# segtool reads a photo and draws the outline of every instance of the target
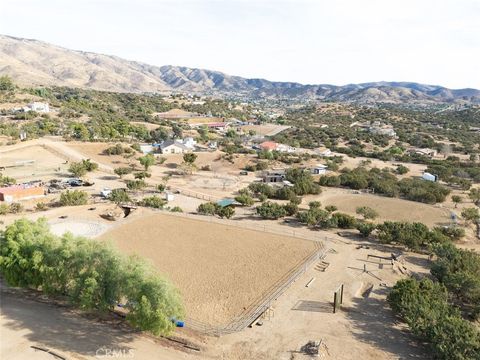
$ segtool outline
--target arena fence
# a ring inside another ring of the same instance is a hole
[[[225,325],[217,326],[205,323],[191,318],[187,318],[185,323],[187,327],[207,335],[216,336],[220,336],[240,331],[244,329],[250,325],[271,307],[273,302],[279,298],[288,288],[316,262],[324,258],[327,251],[322,241],[332,241],[336,242],[338,240],[318,234],[312,233],[308,235],[287,227],[281,230],[266,224],[258,224],[244,223],[240,220],[233,220],[219,219],[211,216],[207,216],[184,213],[174,213],[163,210],[156,211],[173,216],[183,217],[247,229],[266,232],[274,234],[293,237],[305,240],[313,241],[315,245],[315,251],[303,260],[256,298],[245,311],[236,317],[229,323]]]
[[[279,298],[300,276],[304,274],[311,265],[320,259],[325,258],[325,249],[322,243],[316,242],[316,251],[305,259],[302,264],[293,269],[276,282],[267,290],[263,293],[241,314],[235,318],[229,323],[223,326],[214,326],[189,318],[186,319],[186,326],[205,334],[215,336],[220,336],[240,331],[246,328],[250,325],[264,313],[271,308],[273,302]]]

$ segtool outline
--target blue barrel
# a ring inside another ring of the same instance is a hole
[[[176,321],[175,324],[177,327],[182,327],[183,329],[184,325],[184,321]]]

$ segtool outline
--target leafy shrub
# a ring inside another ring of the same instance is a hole
[[[175,326],[171,320],[173,318],[181,318],[185,315],[178,291],[168,282],[159,276],[144,261],[134,257],[127,258],[117,253],[104,242],[92,241],[69,234],[58,237],[50,233],[45,218],[34,222],[23,219],[15,222],[0,233],[0,272],[8,285],[40,289],[47,295],[63,295],[73,304],[83,309],[106,313],[118,303],[123,303],[127,313],[126,319],[133,327],[159,335],[166,335],[172,332]]]
[[[11,203],[9,206],[9,212],[13,214],[16,214],[21,212],[25,209],[24,208],[20,203]]]
[[[393,310],[408,324],[414,335],[429,343],[434,358],[448,360],[467,360],[480,358],[480,333],[476,327],[462,318],[457,310],[449,304],[447,291],[443,285],[426,279],[420,281],[411,278],[398,281],[388,296],[388,301]]]
[[[374,231],[376,227],[375,224],[364,222],[357,222],[356,227],[362,237],[366,238],[370,236],[370,234]]]
[[[7,215],[9,212],[9,208],[8,204],[2,203],[0,203],[0,215]]]
[[[366,206],[356,207],[356,213],[360,215],[362,215],[365,220],[370,219],[372,220],[378,217],[378,212],[375,210],[369,207]]]
[[[78,190],[68,190],[64,192],[63,192],[60,197],[60,205],[65,206],[73,206],[86,205],[88,200],[88,195],[86,192]]]
[[[244,206],[251,206],[254,204],[254,200],[250,195],[246,194],[241,194],[237,196],[236,195],[235,200]]]
[[[197,211],[199,214],[206,215],[215,215],[218,205],[215,203],[211,202],[207,202],[207,203],[200,204],[197,209]]]
[[[346,229],[352,229],[356,227],[357,220],[352,216],[344,213],[336,212],[331,215],[332,220],[334,224],[336,224],[339,228]]]
[[[136,180],[128,180],[126,181],[126,185],[129,190],[138,190],[143,189],[147,185],[145,181],[140,179]]]
[[[166,200],[154,195],[155,196],[146,197],[142,199],[141,204],[143,206],[160,209],[167,203]]]
[[[215,214],[219,216],[221,218],[225,218],[229,219],[235,214],[235,210],[233,207],[229,206],[224,206],[226,207],[218,207],[216,210]]]
[[[130,197],[125,189],[113,189],[110,194],[108,198],[111,201],[118,204],[123,203],[127,203],[131,202],[131,198]]]
[[[268,201],[267,201],[256,207],[256,211],[258,215],[265,219],[277,219],[283,217],[287,215],[285,208],[281,205]]]
[[[130,174],[132,172],[132,168],[128,167],[119,167],[114,169],[114,173],[120,177],[121,178],[125,175]]]

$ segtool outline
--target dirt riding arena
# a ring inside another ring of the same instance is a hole
[[[58,155],[51,151],[46,147],[39,145],[34,145],[15,148],[9,151],[5,151],[0,154],[0,167],[5,168],[2,172],[5,175],[13,177],[21,181],[26,181],[47,178],[67,173],[68,165],[65,158]]]
[[[316,250],[314,242],[272,234],[180,217],[160,214],[154,214],[130,221],[104,234],[100,238],[104,240],[110,240],[123,251],[130,254],[135,253],[152,260],[156,268],[162,273],[166,274],[181,291],[187,311],[187,317],[212,325],[223,325],[229,323],[234,317],[239,315],[273,284],[299,265]]]

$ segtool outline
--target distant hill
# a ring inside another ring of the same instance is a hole
[[[0,34],[0,74],[8,74],[18,83],[24,85],[54,85],[123,92],[157,92],[180,91],[204,94],[219,94],[249,97],[288,97],[334,101],[365,103],[379,102],[394,103],[426,103],[457,102],[480,103],[480,90],[472,89],[451,90],[443,87],[406,82],[376,82],[341,86],[327,85],[307,85],[291,82],[274,82],[263,79],[249,79],[237,76],[232,76],[216,71],[174,66],[154,66],[139,62],[127,60],[114,56],[71,50],[37,40],[23,39]]]

